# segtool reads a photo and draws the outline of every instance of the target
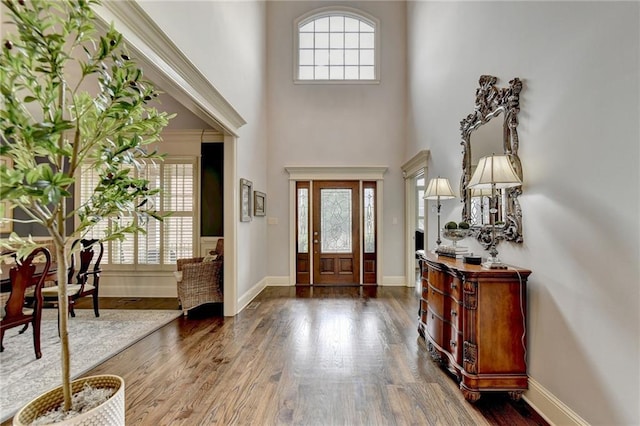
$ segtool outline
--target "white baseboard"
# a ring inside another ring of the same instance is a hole
[[[255,284],[251,289],[250,289],[241,296],[239,297],[238,302],[238,308],[236,314],[241,312],[267,285],[267,279],[265,278]]]
[[[291,280],[289,276],[273,276],[269,277],[266,277],[267,286],[292,286],[296,284],[291,284],[295,280]],[[382,278],[382,286],[400,286],[402,287],[407,286],[407,279],[403,276],[388,276]],[[411,283],[414,285],[409,285],[409,287],[414,287],[416,283]]]
[[[529,389],[524,393],[523,398],[530,406],[548,422],[552,425],[573,426],[588,426],[589,424],[554,395],[535,380],[529,377],[528,381],[529,385]]]
[[[385,276],[382,280],[382,286],[399,286],[403,287],[407,286],[407,281],[405,276]]]
[[[276,287],[283,286],[288,287],[286,286],[291,286],[295,285],[291,283],[290,277],[286,276],[273,276],[269,277],[266,277],[267,284],[265,285]]]

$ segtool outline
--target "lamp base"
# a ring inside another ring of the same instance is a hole
[[[501,262],[498,258],[494,257],[489,257],[486,261],[481,264],[482,269],[507,269],[507,265]]]

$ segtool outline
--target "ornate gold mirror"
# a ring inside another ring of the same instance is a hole
[[[474,112],[461,121],[461,130],[463,151],[461,183],[460,187],[463,204],[462,219],[471,225],[472,233],[486,249],[492,243],[492,225],[496,226],[496,239],[521,243],[523,239],[522,234],[522,214],[518,198],[522,191],[521,186],[497,190],[497,211],[495,215],[489,213],[491,193],[467,188],[468,184],[480,158],[494,154],[508,155],[515,172],[522,180],[522,169],[518,153],[519,142],[517,130],[519,107],[519,95],[523,84],[517,77],[509,82],[509,87],[503,88],[496,87],[497,77],[484,75],[479,79],[479,87],[476,91]]]

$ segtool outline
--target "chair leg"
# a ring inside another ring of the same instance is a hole
[[[0,352],[3,352],[4,350],[4,346],[2,344],[3,339],[4,335],[4,329],[0,330]]]
[[[19,334],[23,334],[28,328],[28,324],[29,326],[28,322],[27,324],[25,324],[23,328],[19,331]]]
[[[74,301],[71,297],[68,302],[69,306],[69,312],[71,316],[71,317],[75,317],[74,305]]]
[[[95,291],[92,296],[93,296],[93,305],[95,317],[99,317],[99,302],[98,295]]]
[[[34,346],[36,357],[36,359],[40,359],[42,357],[40,341],[40,327],[41,323],[39,319],[34,318],[33,323],[33,332]]]

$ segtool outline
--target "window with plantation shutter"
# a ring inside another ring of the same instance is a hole
[[[102,263],[118,269],[148,269],[152,267],[158,268],[164,265],[175,265],[176,259],[193,257],[195,209],[195,160],[172,158],[168,157],[163,162],[142,164],[135,172],[139,177],[149,180],[149,188],[160,188],[161,192],[152,200],[159,214],[170,214],[163,222],[152,219],[145,223],[140,223],[146,232],[128,236],[122,241],[110,241],[105,244],[105,254]],[[97,173],[84,166],[80,180],[80,203],[87,203],[98,180]],[[85,238],[103,238],[105,229],[123,218],[113,217],[102,221],[87,234]]]

